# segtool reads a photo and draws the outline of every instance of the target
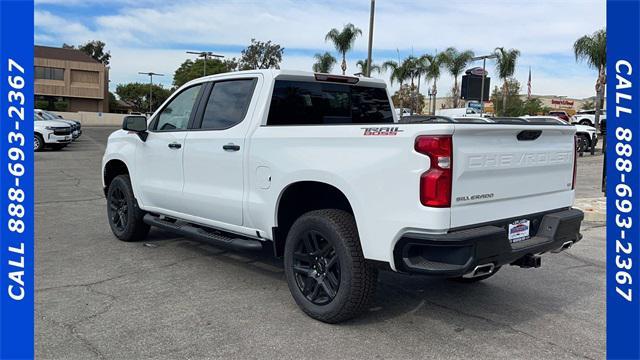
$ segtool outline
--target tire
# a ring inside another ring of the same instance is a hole
[[[149,225],[143,222],[144,211],[139,208],[135,199],[129,177],[128,175],[119,175],[114,178],[109,185],[107,196],[107,212],[109,224],[114,235],[121,240],[129,242],[144,239],[147,235],[150,229]]]
[[[44,143],[45,145],[43,138],[40,134],[35,134],[34,137],[34,151],[37,152],[42,151],[44,147]]]
[[[578,134],[577,151],[578,153],[587,151],[589,150],[591,146],[591,142],[588,136],[584,134]]]
[[[294,299],[300,308],[310,317],[326,323],[338,323],[356,317],[364,311],[375,293],[378,270],[367,262],[363,255],[355,222],[353,216],[345,211],[333,209],[325,209],[308,212],[297,219],[289,231],[286,241],[284,253],[285,273],[289,288]]]
[[[583,119],[579,121],[580,126],[581,125],[590,126],[594,126],[591,121],[590,121],[586,119]]]
[[[497,273],[500,269],[502,267],[495,267],[492,273],[472,278],[468,278],[460,277],[449,278],[449,280],[460,283],[474,283],[482,281],[491,277]]]

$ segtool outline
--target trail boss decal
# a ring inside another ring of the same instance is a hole
[[[403,131],[397,127],[369,127],[365,128],[360,128],[364,130],[364,136],[394,136]]]

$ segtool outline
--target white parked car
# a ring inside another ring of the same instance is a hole
[[[592,126],[594,126],[595,122],[595,116],[596,110],[581,110],[571,117],[571,123]],[[599,119],[601,123],[606,123],[606,111],[604,108],[600,113],[600,119]]]
[[[34,151],[41,151],[43,148],[48,147],[57,150],[61,149],[68,145],[72,140],[72,133],[71,126],[67,123],[55,120],[45,120],[36,113],[34,115]]]
[[[123,123],[123,129],[110,134],[102,162],[102,179],[107,202],[108,221],[114,235],[125,242],[145,239],[151,225],[221,246],[247,250],[272,248],[275,256],[284,256],[284,271],[293,298],[304,312],[318,320],[334,323],[349,319],[364,311],[376,288],[378,269],[445,277],[468,283],[489,278],[503,266],[540,267],[542,253],[564,251],[583,237],[579,232],[584,213],[573,208],[576,161],[574,142],[575,127],[554,125],[436,122],[398,123],[383,80],[280,70],[257,70],[222,74],[195,79],[178,89],[148,120],[143,116],[128,116]]]
[[[468,116],[473,117],[482,117],[481,111],[477,109],[469,107],[463,107],[459,108],[438,109],[435,114],[441,116],[446,116],[455,118],[458,117],[464,117]]]
[[[34,109],[34,112],[41,117],[46,120],[51,120],[63,122],[68,124],[72,129],[72,137],[74,141],[76,139],[82,134],[81,125],[79,121],[65,119],[53,113],[44,110],[38,109]]]
[[[595,127],[591,126],[575,123],[571,125],[576,126],[577,144],[577,149],[579,152],[584,151],[589,151],[593,145],[593,147],[597,145],[598,139],[598,135]],[[537,122],[545,122],[553,124],[568,124],[567,122],[559,118],[550,116],[524,116],[522,117],[529,120],[533,120]]]

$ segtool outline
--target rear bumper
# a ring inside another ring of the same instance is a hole
[[[572,244],[581,240],[580,226],[584,216],[582,211],[575,209],[566,209],[498,221],[493,223],[454,231],[444,234],[405,233],[394,247],[394,260],[396,269],[403,272],[453,277],[469,274],[476,266],[490,263],[497,267],[515,262],[523,257],[561,249],[569,242]],[[531,238],[513,243],[509,241],[507,233],[508,225],[517,219],[529,219],[531,226],[530,230]]]

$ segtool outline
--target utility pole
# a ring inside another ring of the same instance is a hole
[[[203,76],[206,76],[206,68],[207,62],[210,57],[213,58],[222,58],[225,56],[216,54],[210,51],[185,51],[187,52],[185,53],[198,55],[198,57],[200,57],[204,58]]]
[[[153,80],[153,76],[164,76],[164,74],[162,74],[151,72],[139,72],[139,74],[146,75],[148,75],[150,79],[149,100],[149,113],[151,113],[153,112],[152,107],[152,90]]]
[[[482,66],[483,71],[481,85],[481,94],[480,98],[481,108],[481,114],[484,114],[484,86],[486,74],[486,59],[492,59],[497,58],[497,55],[493,54],[488,55],[480,56],[479,56],[472,58],[472,61],[482,60],[483,62],[483,68]]]
[[[371,73],[372,61],[372,52],[373,36],[374,20],[375,4],[375,0],[371,0],[370,17],[369,27],[368,50],[367,66],[366,73],[366,77],[370,77]]]

